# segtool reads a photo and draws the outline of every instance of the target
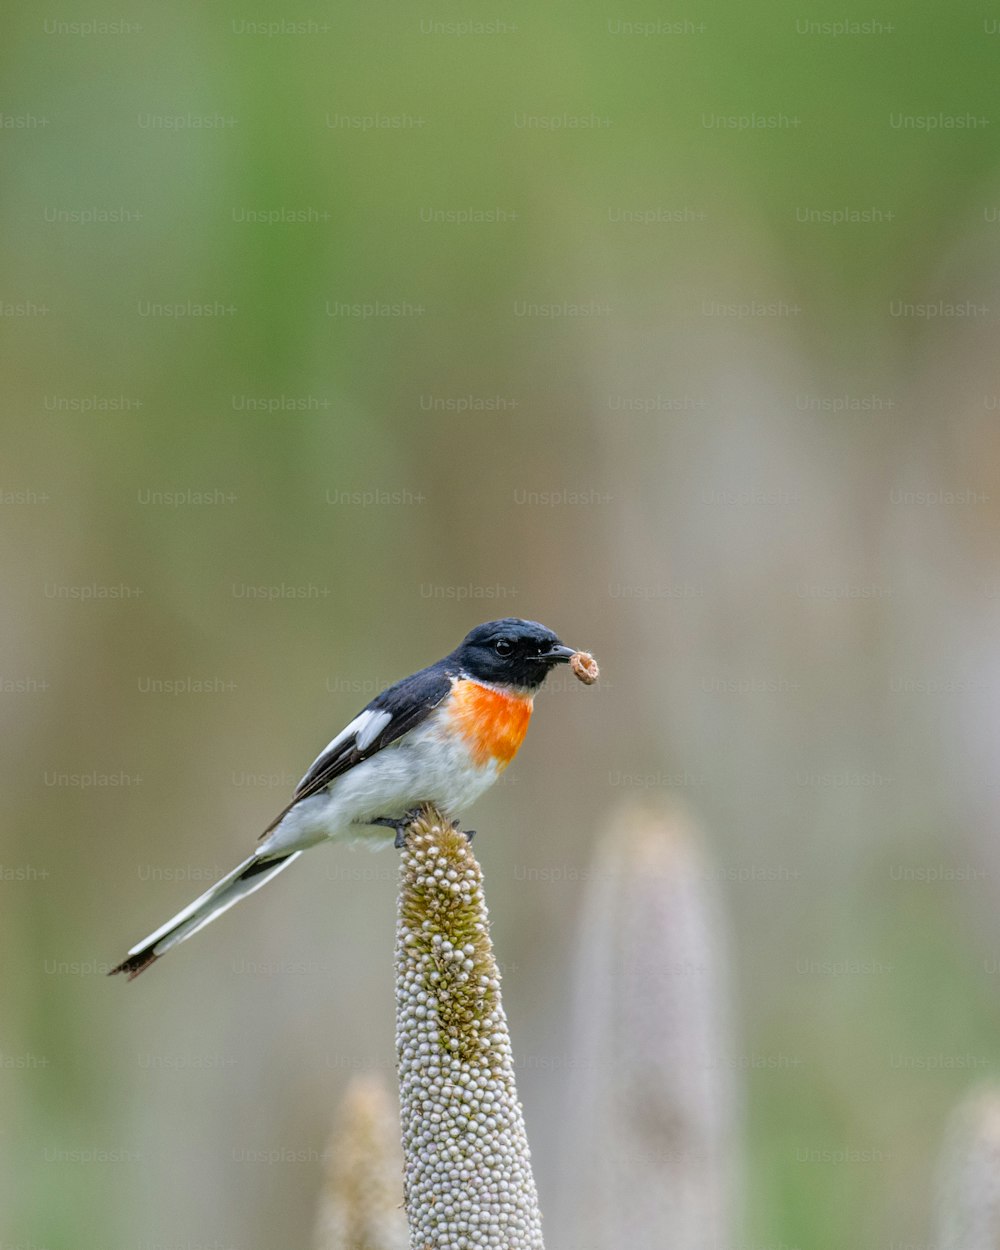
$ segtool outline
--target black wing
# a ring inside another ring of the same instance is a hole
[[[297,785],[292,802],[283,810],[260,836],[264,837],[274,830],[290,809],[303,800],[318,792],[359,763],[396,741],[423,721],[444,699],[450,691],[452,682],[451,672],[441,662],[407,677],[376,696],[328,746],[317,758]]]

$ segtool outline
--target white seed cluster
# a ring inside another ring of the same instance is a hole
[[[480,868],[465,836],[432,813],[411,825],[402,859],[396,950],[397,1049],[404,1156],[404,1186],[412,1250],[542,1250],[541,1222],[521,1108],[516,1093],[509,1033],[500,998],[499,976],[492,950]]]

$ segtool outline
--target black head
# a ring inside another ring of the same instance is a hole
[[[481,681],[533,690],[541,685],[552,668],[558,664],[567,662],[575,650],[563,644],[555,633],[538,623],[517,618],[505,618],[479,625],[469,633],[452,655],[466,675]]]

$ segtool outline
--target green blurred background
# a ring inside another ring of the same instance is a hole
[[[622,798],[638,790],[685,804],[712,849],[728,914],[745,1096],[746,1214],[739,1247],[887,1247],[928,1242],[931,1179],[945,1116],[962,1091],[1000,1067],[1000,860],[997,837],[1000,378],[996,354],[1000,229],[999,24],[987,4],[691,4],[685,6],[291,7],[12,4],[3,45],[2,334],[5,348],[3,717],[6,812],[0,891],[3,1246],[266,1247],[307,1245],[331,1116],[352,1071],[392,1068],[394,858],[326,847],[131,987],[102,974],[126,949],[243,857],[319,748],[377,689],[448,650],[476,622],[509,613],[540,619],[602,660],[602,685],[550,682],[521,760],[474,812],[543,1209],[557,1205],[561,1118],[574,1082],[567,1009],[576,917],[593,837]]]

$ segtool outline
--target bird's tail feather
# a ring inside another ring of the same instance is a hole
[[[130,950],[127,958],[108,974],[126,973],[130,981],[167,951],[192,935],[245,897],[265,884],[295,860],[302,852],[296,851],[277,858],[261,858],[254,856],[245,861],[155,932]]]

